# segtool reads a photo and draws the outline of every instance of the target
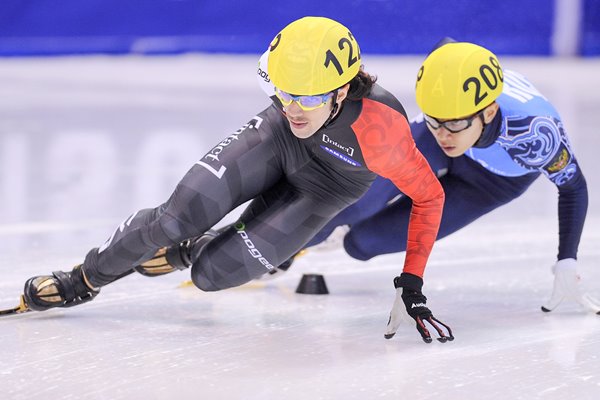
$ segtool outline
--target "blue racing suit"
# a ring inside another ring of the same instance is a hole
[[[493,121],[486,126],[479,141],[463,155],[455,158],[445,156],[420,114],[410,125],[417,146],[438,176],[446,195],[441,223],[437,239],[442,238],[460,229],[480,217],[520,196],[541,173],[558,187],[559,244],[558,259],[576,258],[587,210],[588,200],[586,181],[575,157],[559,115],[552,105],[522,75],[505,69],[504,91],[497,99],[499,111]],[[308,245],[312,246],[326,239],[336,226],[348,224],[351,228],[344,238],[344,247],[349,255],[360,260],[367,260],[377,255],[405,251],[407,225],[410,217],[411,199],[405,196],[387,179],[378,177],[366,194],[358,201],[338,214]]]

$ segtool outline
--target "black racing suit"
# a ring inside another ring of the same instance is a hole
[[[357,101],[345,100],[336,118],[309,138],[300,140],[292,134],[286,117],[275,104],[262,111],[248,123],[219,143],[195,164],[179,183],[168,200],[157,208],[138,211],[121,224],[103,246],[88,253],[83,268],[90,283],[95,286],[103,286],[125,272],[151,258],[159,248],[175,245],[189,238],[200,236],[212,227],[237,206],[252,200],[236,224],[224,230],[192,258],[192,280],[200,289],[210,291],[237,286],[256,278],[274,268],[297,252],[338,212],[353,203],[365,193],[378,174],[390,178],[403,192],[414,198],[416,206],[420,211],[416,219],[425,219],[414,230],[412,263],[418,268],[424,267],[438,229],[443,200],[443,191],[427,163],[415,147],[402,105],[389,93],[376,84],[368,98]]]

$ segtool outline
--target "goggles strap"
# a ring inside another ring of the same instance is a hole
[[[337,97],[338,93],[338,89],[337,89],[333,91],[332,102],[333,102],[333,106],[330,114],[328,118],[323,125],[323,127],[326,127],[332,120],[336,114],[336,113],[338,109]]]

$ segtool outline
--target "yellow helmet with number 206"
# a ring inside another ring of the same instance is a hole
[[[270,45],[270,50],[268,58],[268,74],[275,87],[290,94],[297,95],[315,95],[328,93],[344,85],[358,74],[360,67],[360,50],[357,42],[351,32],[344,26],[338,22],[324,17],[304,17],[289,24],[274,38]]]
[[[496,56],[488,50],[472,43],[458,42],[445,44],[432,52],[424,61],[417,75],[416,90],[416,101],[423,113],[439,119],[457,119],[475,114],[492,103],[501,94],[503,87],[503,72]]]

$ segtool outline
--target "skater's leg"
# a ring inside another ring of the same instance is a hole
[[[178,185],[168,201],[157,208],[145,209],[135,213],[122,223],[104,245],[89,252],[82,265],[69,272],[34,277],[28,280],[25,296],[33,303],[50,292],[57,294],[51,301],[38,302],[41,309],[65,306],[77,298],[93,298],[101,287],[130,272],[136,266],[152,258],[160,248],[176,245],[187,239],[200,236],[231,210],[262,193],[279,181],[283,173],[276,152],[272,134],[259,130],[259,116],[254,121],[222,142],[191,168]],[[218,166],[208,164],[212,160],[217,160]]]
[[[507,178],[493,174],[466,157],[455,160],[451,173],[439,179],[446,195],[443,213],[437,239],[450,235],[474,221],[480,217],[520,196],[540,174],[531,174],[520,177]],[[349,255],[360,260],[367,260],[379,255],[406,251],[407,241],[407,230],[412,203],[409,198],[402,198],[388,206],[383,210],[372,217],[353,225],[344,239],[344,247]]]
[[[167,202],[154,209],[144,210],[135,214],[120,225],[115,232],[103,246],[89,252],[83,266],[85,275],[93,286],[103,286],[117,276],[154,257],[158,250],[164,247],[177,246],[183,241],[200,236],[214,225],[237,206],[261,194],[281,179],[283,173],[279,165],[273,135],[269,135],[251,125],[217,145],[218,151],[219,173],[215,174],[216,166],[207,167],[207,163],[215,158],[209,156],[217,151],[212,151],[193,166],[180,182]]]
[[[237,223],[223,231],[199,252],[193,254],[192,281],[201,289],[207,291],[221,290],[243,284],[272,270],[303,248],[310,238],[330,220],[345,205],[332,199],[328,202],[311,196],[283,183],[253,201]]]

